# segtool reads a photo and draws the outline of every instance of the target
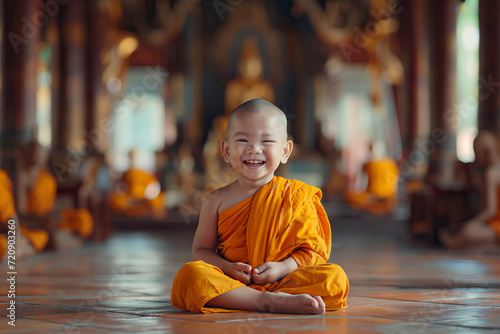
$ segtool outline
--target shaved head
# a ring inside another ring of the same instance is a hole
[[[226,136],[226,138],[229,138],[232,123],[237,116],[243,113],[256,113],[260,112],[265,113],[271,117],[276,117],[280,124],[280,130],[285,141],[287,140],[287,120],[285,115],[283,111],[269,101],[262,99],[253,99],[244,103],[239,106],[230,114]]]

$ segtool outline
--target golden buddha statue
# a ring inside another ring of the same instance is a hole
[[[259,53],[256,40],[252,37],[247,37],[243,45],[240,55],[238,65],[238,77],[231,79],[227,84],[225,91],[225,97],[224,114],[215,118],[213,122],[213,127],[209,134],[208,138],[204,148],[205,171],[209,179],[213,179],[223,168],[223,161],[220,146],[221,140],[225,138],[230,113],[239,105],[251,99],[262,98],[274,103],[274,90],[270,82],[262,78],[262,72],[263,68],[262,59]]]
[[[271,84],[261,77],[263,68],[262,59],[258,50],[256,40],[251,37],[247,37],[242,48],[238,64],[238,77],[231,79],[227,84],[225,92],[225,99],[224,114],[214,119],[213,126],[219,134],[217,144],[218,147],[220,142],[225,137],[229,115],[239,105],[251,99],[258,98],[262,98],[274,103],[274,90]]]
[[[267,81],[261,78],[262,72],[262,60],[258,50],[255,38],[248,37],[245,41],[242,49],[239,61],[238,68],[239,77],[230,80],[227,84],[225,95],[225,113],[229,114],[239,105],[251,99],[258,98],[265,99],[274,103],[274,91],[272,85]]]

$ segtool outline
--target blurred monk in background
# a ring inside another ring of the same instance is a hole
[[[82,241],[87,238],[92,234],[94,226],[93,219],[87,209],[65,209],[59,212],[54,211],[54,207],[57,191],[57,183],[54,177],[47,171],[48,157],[46,150],[41,147],[38,143],[32,142],[27,146],[25,155],[27,164],[25,169],[20,171],[18,196],[19,198],[19,207],[21,223],[21,230],[31,242],[37,252],[42,251],[49,241],[49,232],[60,241],[65,241],[58,238],[68,239],[70,236],[58,233],[61,231],[74,234],[74,236]],[[34,225],[37,229],[31,229]]]
[[[347,202],[354,208],[360,210],[367,210],[373,214],[382,215],[390,213],[397,203],[397,196],[399,175],[399,171],[396,163],[391,159],[383,155],[383,148],[381,142],[376,142],[370,147],[372,157],[363,167],[363,172],[367,182],[365,190],[359,192],[354,190],[348,189],[345,195]]]
[[[438,235],[441,242],[444,246],[450,249],[456,249],[479,248],[488,247],[497,243],[500,239],[500,155],[498,139],[494,134],[488,131],[481,131],[474,141],[475,162],[483,169],[482,193],[483,205],[483,209],[473,217],[467,221],[456,231],[445,229],[439,231]]]
[[[8,251],[8,240],[13,240],[16,242],[11,244],[15,245],[15,254],[17,259],[23,258],[27,256],[35,254],[35,249],[21,232],[14,204],[14,198],[12,192],[12,183],[6,172],[0,169],[0,259],[6,258]],[[38,233],[35,231],[31,231],[31,233]],[[13,220],[14,224],[10,224]]]
[[[160,184],[154,174],[145,171],[138,168],[137,163],[137,151],[133,150],[129,153],[130,163],[130,168],[122,176],[116,187],[116,191],[110,196],[110,206],[115,212],[137,217],[152,215],[157,219],[165,218],[167,213],[164,203],[164,194],[161,190]]]

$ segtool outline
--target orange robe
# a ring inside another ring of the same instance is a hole
[[[164,209],[163,194],[161,191],[155,198],[150,199],[146,198],[145,195],[146,189],[153,184],[158,181],[154,175],[141,170],[131,169],[124,173],[121,180],[127,185],[128,189],[127,193],[114,193],[110,198],[110,205],[113,210],[132,216],[141,216],[148,215],[153,210],[157,210]],[[135,201],[139,201],[143,200],[145,201],[138,204],[130,203],[130,200]]]
[[[7,223],[8,220],[16,215],[13,197],[12,192],[12,185],[10,180],[6,172],[0,169],[0,223]]]
[[[28,195],[27,212],[34,215],[43,216],[52,211],[55,201],[57,189],[57,184],[55,178],[49,173],[45,171],[41,170],[38,174],[34,184],[30,190]]]
[[[94,229],[94,224],[93,217],[87,209],[66,209],[61,211],[61,220],[58,226],[61,229],[67,229],[72,231],[76,233],[81,237],[85,239],[89,237],[92,233]]]
[[[488,223],[492,229],[494,229],[497,234],[497,241],[500,242],[500,185],[497,190],[497,213],[495,217],[488,222]]]
[[[278,262],[292,256],[300,267],[279,281],[262,285],[252,284],[248,286],[261,291],[280,292],[296,294],[305,293],[314,296],[322,296],[328,310],[344,309],[349,288],[347,276],[340,266],[326,262],[329,258],[331,247],[331,235],[330,224],[320,200],[322,192],[317,188],[296,180],[289,180],[275,176],[272,181],[260,189],[255,195],[220,213],[218,220],[218,236],[217,253],[228,261],[248,263],[254,268],[268,261]],[[214,312],[237,312],[228,309],[204,307],[210,299],[229,291],[246,285],[226,275],[217,267],[200,261],[186,263],[178,272],[173,283],[171,297],[172,305],[182,310],[207,313]]]
[[[7,224],[8,220],[16,215],[13,197],[12,192],[12,185],[10,180],[6,172],[0,169],[0,224]],[[8,244],[6,235],[0,235],[0,259],[4,256],[7,251]]]
[[[365,209],[375,214],[388,214],[394,207],[397,203],[397,195],[399,175],[399,171],[395,162],[387,157],[379,160],[373,160],[365,164],[363,168],[368,178],[368,183],[365,191],[356,193],[349,190],[346,195],[346,199],[355,209]]]
[[[6,235],[0,235],[0,260],[6,254],[8,247],[8,243]]]
[[[55,178],[48,172],[41,170],[38,174],[34,184],[28,195],[28,201],[27,212],[33,214],[40,216],[44,216],[53,210],[57,192],[57,184]],[[68,229],[80,235],[81,237],[86,238],[92,233],[94,225],[92,217],[89,211],[85,209],[66,209],[61,212],[61,220],[57,226],[62,229]],[[47,243],[49,237],[47,232],[43,230],[28,230],[24,227],[22,230],[33,245],[37,251],[41,251]]]
[[[41,170],[38,174],[35,183],[28,193],[27,213],[39,216],[43,216],[50,212],[53,208],[56,195],[57,185],[54,177],[46,171]],[[37,252],[41,252],[45,247],[49,240],[49,236],[48,232],[42,229],[29,229],[25,226],[21,226],[21,231],[33,246]]]

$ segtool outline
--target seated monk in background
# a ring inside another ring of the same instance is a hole
[[[21,214],[21,230],[31,242],[37,252],[42,251],[45,247],[49,240],[49,235],[48,230],[52,232],[62,230],[73,233],[81,240],[88,238],[92,234],[94,225],[93,219],[87,209],[65,209],[59,212],[53,212],[57,191],[57,183],[55,179],[47,170],[47,155],[44,149],[38,144],[33,142],[28,145],[26,157],[28,160],[28,167],[24,170],[20,172],[19,183],[19,206]],[[34,225],[45,229],[30,229],[29,225]]]
[[[118,213],[122,213],[128,215],[138,217],[153,214],[158,219],[164,218],[167,214],[163,200],[164,194],[161,190],[160,185],[156,177],[152,174],[138,168],[136,164],[137,152],[133,150],[129,153],[130,163],[130,169],[124,173],[117,185],[117,190],[111,195],[109,203],[111,208]]]
[[[483,176],[482,189],[483,209],[473,217],[467,221],[460,227],[458,231],[451,231],[447,229],[440,230],[438,234],[439,240],[446,248],[453,249],[461,249],[487,247],[500,241],[500,148],[498,140],[492,132],[482,130],[478,135],[474,141],[475,162],[484,170]]]
[[[382,215],[390,213],[397,203],[397,196],[399,173],[397,165],[393,160],[381,154],[382,148],[380,143],[375,143],[375,147],[371,147],[372,157],[363,167],[363,171],[367,178],[367,185],[364,191],[358,192],[348,189],[345,195],[347,202],[354,208],[360,210],[367,210],[373,214]]]
[[[243,104],[234,110],[230,116],[227,137],[221,144],[224,159],[238,173],[238,180],[209,194],[202,206],[199,223],[193,242],[193,262],[186,263],[178,272],[173,283],[171,297],[172,305],[182,310],[194,312],[234,312],[239,310],[313,314],[322,314],[327,310],[337,310],[345,307],[349,286],[347,276],[340,266],[326,262],[329,258],[331,247],[331,233],[329,221],[321,203],[321,191],[317,188],[296,180],[289,180],[273,175],[280,164],[286,163],[292,151],[292,142],[287,139],[287,121],[283,112],[267,100],[255,99]]]
[[[12,184],[6,172],[0,169],[0,250],[0,259],[1,259],[7,256],[8,246],[8,240],[15,240],[15,258],[19,259],[27,256],[35,254],[35,250],[22,233],[20,233],[19,222],[17,218],[12,191]],[[14,221],[14,224],[10,224],[9,221]],[[9,226],[15,226],[13,228]]]

